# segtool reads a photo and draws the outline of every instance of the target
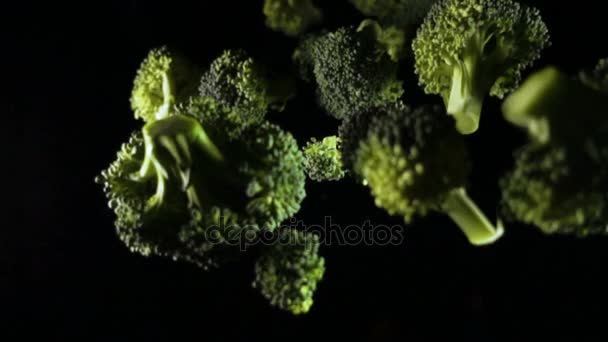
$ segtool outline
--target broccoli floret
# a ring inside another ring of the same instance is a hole
[[[292,95],[293,89],[286,83],[278,83],[276,79],[271,79],[263,66],[256,62],[242,50],[227,50],[219,57],[213,61],[208,71],[203,74],[199,90],[200,97],[209,97],[239,114],[245,126],[259,122],[263,120],[268,108],[281,110]]]
[[[166,47],[162,47],[151,50],[139,68],[135,79],[130,102],[136,118],[149,122],[164,117],[171,106],[181,103],[196,94],[196,89],[198,84],[199,70],[181,55],[170,50]]]
[[[596,90],[601,92],[608,93],[608,58],[604,58],[599,61],[594,70],[590,71],[584,71],[580,72],[579,76],[581,81],[586,85]]]
[[[527,129],[531,138],[540,144],[553,143],[562,143],[568,145],[579,144],[599,129],[608,124],[608,96],[596,91],[569,77],[554,67],[547,67],[530,76],[522,85],[522,86],[504,101],[502,108],[505,119],[515,125]]]
[[[381,29],[370,21],[366,21],[359,28],[351,27],[341,28],[333,32],[310,37],[302,42],[294,54],[294,59],[301,68],[303,79],[316,82],[319,102],[327,112],[336,118],[343,119],[367,107],[389,103],[396,101],[403,93],[401,82],[397,80],[397,63],[391,60],[387,50],[387,41],[379,42]]]
[[[315,6],[311,0],[265,0],[263,10],[266,20],[266,24],[270,29],[281,32],[288,36],[297,36],[303,33],[313,26],[319,23],[322,18],[322,13],[320,9]]]
[[[374,17],[384,24],[394,25],[398,27],[403,27],[414,26],[421,22],[432,6],[437,0],[349,0],[355,7],[366,16]]]
[[[608,233],[608,146],[604,140],[603,145],[596,145],[591,149],[577,148],[553,144],[543,145],[531,143],[520,149],[516,154],[516,163],[513,171],[506,175],[501,181],[503,209],[508,215],[521,222],[535,225],[547,234],[572,234],[580,236],[591,234]]]
[[[309,178],[315,181],[333,181],[342,179],[345,174],[342,164],[340,153],[338,147],[340,140],[337,136],[330,136],[318,141],[314,138],[311,139],[304,148],[304,162],[305,170]]]
[[[313,295],[324,274],[325,266],[324,258],[318,254],[319,240],[316,235],[289,229],[281,231],[275,244],[271,245],[259,259],[255,266],[256,279],[253,284],[271,303],[281,309],[289,311],[294,314],[307,313],[313,304]]]
[[[537,9],[524,6],[510,0],[442,0],[434,5],[420,28],[413,43],[415,58],[415,70],[426,93],[442,95],[448,114],[455,116],[458,130],[464,134],[470,134],[478,129],[483,100],[487,94],[501,98],[518,86],[522,71],[538,59],[543,48],[549,45],[548,30]]]
[[[400,103],[386,107],[374,108],[361,112],[342,124],[340,131],[343,142],[341,150],[346,166],[356,177],[370,188],[377,206],[386,210],[390,215],[402,215],[406,222],[411,222],[415,216],[423,216],[432,211],[441,211],[450,216],[462,230],[472,244],[480,245],[491,243],[502,235],[502,229],[495,229],[467,195],[465,189],[466,180],[471,168],[463,137],[455,130],[453,120],[435,107],[426,106],[413,110]]]
[[[123,147],[116,160],[97,180],[104,185],[104,189],[117,216],[116,227],[121,238],[131,249],[144,255],[157,254],[192,261],[204,267],[215,264],[214,249],[225,250],[222,245],[245,230],[273,229],[297,212],[305,195],[304,182],[303,157],[294,138],[276,126],[266,122],[242,130],[238,137],[225,133],[224,121],[214,122],[215,115],[190,112],[191,116],[175,113],[164,118],[150,122]]]

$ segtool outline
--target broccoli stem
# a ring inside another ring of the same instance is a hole
[[[442,206],[443,211],[455,222],[473,245],[485,245],[493,243],[501,237],[503,233],[502,227],[495,228],[472,200],[468,196],[464,188],[457,188],[449,193]]]
[[[478,129],[481,112],[484,96],[477,81],[478,77],[477,66],[477,59],[473,57],[468,57],[459,65],[455,66],[453,70],[451,89],[446,104],[447,112],[455,117],[457,130],[462,134],[470,134],[474,132]]]

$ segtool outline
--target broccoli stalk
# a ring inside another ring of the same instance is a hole
[[[469,197],[464,188],[458,188],[449,192],[441,206],[442,211],[448,215],[459,227],[463,232],[471,244],[476,245],[483,245],[490,244],[499,239],[502,235],[504,230],[500,224],[496,227],[492,224],[477,206]]]

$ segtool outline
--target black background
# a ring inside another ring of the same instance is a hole
[[[271,307],[250,285],[253,274],[252,261],[247,259],[207,273],[188,264],[130,254],[114,234],[112,214],[100,189],[92,180],[114,158],[117,148],[140,123],[132,117],[128,101],[134,73],[150,48],[167,44],[184,52],[205,66],[225,48],[243,48],[273,68],[286,70],[296,41],[265,29],[259,1],[198,1],[194,2],[132,1],[27,4],[18,10],[7,10],[9,48],[3,53],[10,58],[3,72],[16,76],[10,86],[5,124],[10,125],[16,120],[23,121],[22,142],[16,149],[16,163],[18,186],[21,220],[1,229],[9,236],[2,239],[3,276],[0,309],[0,340],[23,340],[27,334],[41,333],[52,341],[81,336],[84,341],[195,340],[205,341],[339,337],[343,339],[423,341],[466,339],[470,341],[553,339],[607,341],[608,239],[599,237],[582,240],[566,237],[545,237],[531,227],[510,224],[502,241],[483,249],[470,246],[449,219],[435,214],[405,228],[405,242],[399,246],[323,246],[327,269],[310,314],[296,317]],[[553,63],[571,72],[594,64],[599,57],[608,55],[605,14],[599,1],[527,1],[540,8],[554,42],[534,68]],[[496,179],[511,163],[511,150],[524,141],[524,135],[506,124],[500,116],[498,99],[487,100],[479,133],[467,138],[475,161],[471,192],[487,213],[493,213],[499,196]],[[337,225],[360,224],[368,219],[375,224],[402,224],[375,207],[366,189],[348,180],[340,183],[307,184],[308,196],[298,217],[308,224],[320,224],[328,214]],[[295,134],[299,142],[334,133],[338,123],[316,108],[312,90],[302,85],[298,98],[290,103],[286,112],[272,115],[272,119]],[[345,0],[325,1],[327,27],[358,23],[362,18]],[[406,103],[437,102],[437,97],[422,95],[406,61],[403,66]]]

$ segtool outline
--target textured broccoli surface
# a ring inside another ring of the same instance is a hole
[[[318,283],[323,277],[325,270],[325,260],[318,254],[319,240],[316,235],[293,230],[282,230],[276,243],[269,247],[256,263],[255,268],[256,278],[253,284],[271,303],[281,309],[297,314],[308,313],[313,303],[313,297]]]
[[[295,62],[300,66],[303,78],[316,83],[319,102],[326,111],[336,118],[343,119],[367,107],[380,105],[396,101],[403,93],[401,82],[397,80],[397,65],[388,54],[386,38],[382,44],[379,40],[380,28],[368,21],[358,29],[354,27],[345,27],[332,32],[310,37],[303,41],[294,54]]]
[[[266,20],[266,24],[270,29],[281,32],[288,36],[298,36],[305,32],[311,27],[319,23],[322,19],[322,13],[320,9],[315,6],[311,0],[265,0],[263,10]]]
[[[519,221],[535,225],[547,234],[572,234],[580,236],[602,233],[608,233],[608,147],[605,137],[603,142],[597,141],[586,148],[577,148],[560,145],[543,145],[531,143],[520,149],[515,156],[516,161],[514,169],[501,180],[503,208],[508,215]]]
[[[243,120],[250,124],[262,121],[269,108],[282,109],[287,101],[291,97],[293,89],[282,84],[278,85],[271,79],[263,66],[255,61],[242,50],[225,50],[222,55],[213,61],[208,71],[204,73],[201,79],[199,90],[200,97],[211,98],[240,115]]]
[[[426,93],[442,95],[449,115],[455,116],[458,130],[465,135],[475,132],[478,128],[483,101],[487,94],[501,98],[518,87],[522,71],[540,57],[540,53],[549,43],[548,30],[537,9],[524,6],[510,0],[442,0],[434,5],[420,28],[413,43],[415,58],[415,70]]]
[[[162,47],[151,50],[140,66],[135,79],[130,102],[136,118],[149,122],[164,116],[171,106],[187,101],[191,96],[196,95],[199,70],[185,58],[179,54],[170,50],[166,47]]]
[[[328,136],[319,141],[313,138],[308,142],[303,151],[304,155],[304,162],[305,170],[309,178],[316,181],[333,181],[342,179],[345,174],[342,164],[340,153],[338,147],[340,140],[337,136]]]
[[[473,244],[484,244],[494,242],[502,233],[501,229],[496,230],[468,197],[464,189],[470,170],[470,164],[465,144],[461,135],[455,130],[453,121],[436,107],[425,106],[412,110],[401,103],[380,108],[373,108],[362,112],[343,123],[340,132],[343,143],[340,148],[348,169],[369,187],[378,207],[385,209],[389,214],[403,216],[406,222],[411,222],[415,216],[423,216],[432,210],[445,212],[457,223]]]

